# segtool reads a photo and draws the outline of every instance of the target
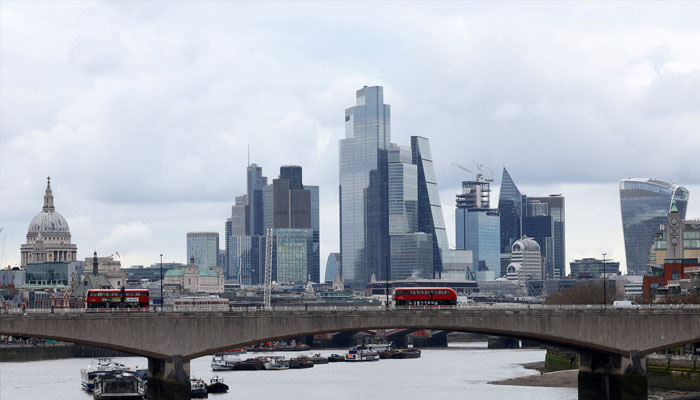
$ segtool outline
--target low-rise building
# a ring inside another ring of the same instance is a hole
[[[164,287],[168,287],[172,289],[180,288],[180,290],[186,293],[224,293],[224,277],[222,267],[204,268],[202,269],[197,265],[192,262],[182,268],[177,268],[169,270],[164,277]]]
[[[570,263],[571,278],[576,279],[601,278],[604,272],[607,276],[614,275],[620,275],[619,267],[620,263],[612,260],[605,260],[593,258],[584,258],[579,260],[575,260]]]
[[[649,274],[644,276],[643,283],[643,298],[646,300],[652,300],[657,294],[661,295],[672,294],[687,294],[687,290],[685,293],[681,290],[681,281],[684,280],[691,282],[691,274],[695,272],[700,265],[697,258],[691,259],[667,259],[662,268],[653,267]],[[673,290],[668,286],[673,285]]]

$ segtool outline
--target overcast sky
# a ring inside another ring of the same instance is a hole
[[[365,85],[384,85],[385,101],[392,106],[392,141],[408,146],[412,134],[430,138],[450,241],[454,244],[454,196],[469,174],[450,165],[478,161],[493,169],[498,187],[504,165],[524,193],[535,196],[561,192],[566,198],[567,259],[607,255],[625,263],[617,181],[628,176],[652,177],[681,183],[691,191],[687,218],[700,218],[700,126],[700,4],[692,2],[556,3],[427,3],[313,2],[309,3],[177,2],[4,2],[0,2],[0,227],[0,245],[4,241],[3,265],[18,265],[29,222],[42,206],[46,175],[51,175],[56,208],[67,219],[81,260],[96,250],[102,255],[120,252],[122,266],[156,263],[163,252],[165,261],[186,262],[185,234],[191,231],[218,231],[224,248],[223,229],[235,196],[245,193],[246,146],[250,144],[251,161],[263,166],[266,177],[276,178],[281,164],[298,164],[304,167],[304,183],[321,187],[321,270],[330,251],[338,251],[338,140],[344,137],[344,110],[355,103],[355,91]]]

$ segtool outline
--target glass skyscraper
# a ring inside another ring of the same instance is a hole
[[[433,277],[439,278],[442,270],[442,253],[449,250],[445,226],[437,184],[437,180],[435,175],[432,156],[428,139],[420,136],[412,136],[411,140],[412,158],[413,164],[417,165],[418,185],[418,231],[433,235]]]
[[[325,282],[328,283],[332,282],[334,278],[337,278],[340,271],[340,253],[330,253],[326,263],[325,276]]]
[[[456,245],[457,249],[471,250],[473,259],[472,264],[473,271],[481,271],[490,270],[500,274],[500,219],[498,210],[490,209],[490,186],[489,182],[471,181],[464,181],[462,185],[462,193],[457,195],[455,215]]]
[[[522,195],[513,181],[513,180],[504,166],[501,186],[500,190],[498,207],[500,215],[500,235],[501,253],[510,253],[512,244],[522,236]]]
[[[682,218],[685,218],[689,194],[687,189],[678,185],[654,179],[642,178],[628,178],[620,181],[619,185],[624,239],[628,274],[641,275],[648,272],[649,254],[655,233],[659,227],[667,222],[667,216],[674,200]]]
[[[370,171],[377,170],[378,150],[386,149],[390,142],[390,106],[384,103],[382,87],[374,86],[361,88],[356,94],[356,105],[345,110],[345,138],[340,140],[339,150],[340,244],[342,257],[341,261],[345,282],[355,287],[362,287],[369,279],[366,245],[366,231],[373,227],[366,227],[366,212],[365,193],[370,183]]]
[[[565,198],[561,195],[551,195],[544,197],[526,197],[530,208],[527,213],[532,216],[546,215],[552,217],[553,227],[552,241],[553,249],[553,256],[552,263],[553,271],[552,279],[566,276],[565,237]],[[546,205],[546,213],[536,212],[531,207],[537,203]],[[526,232],[522,233],[528,236],[533,236]],[[542,248],[542,243],[538,242],[540,245]]]
[[[340,141],[340,225],[341,261],[344,280],[355,288],[362,288],[373,276],[377,279],[385,279],[388,270],[391,279],[399,279],[412,276],[427,278],[439,277],[442,269],[442,254],[449,250],[430,147],[428,138],[411,136],[411,148],[390,143],[390,129],[389,106],[383,103],[383,92],[381,87],[365,87],[357,92],[357,105],[346,110],[346,137]]]
[[[219,262],[219,234],[216,232],[191,232],[187,234],[187,258],[189,263],[192,258],[194,258],[194,263],[199,266],[200,269],[209,269],[207,268],[218,266]]]

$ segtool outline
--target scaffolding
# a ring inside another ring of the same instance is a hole
[[[266,310],[271,308],[271,297],[272,275],[272,263],[273,241],[273,236],[272,229],[268,227],[266,234],[266,250],[265,255],[264,288],[264,307]]]

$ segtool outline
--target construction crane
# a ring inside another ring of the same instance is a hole
[[[264,308],[267,312],[271,308],[272,268],[273,238],[273,234],[272,229],[268,228],[266,234],[266,254],[264,276],[264,296],[263,300],[264,304]]]
[[[464,165],[459,163],[452,163],[451,165],[473,174],[475,174],[476,181],[482,181],[482,177],[485,182],[494,182],[493,178],[489,178],[484,174],[483,169],[485,167],[491,171],[491,176],[493,176],[493,170],[480,163],[473,159],[476,171],[468,168]]]

